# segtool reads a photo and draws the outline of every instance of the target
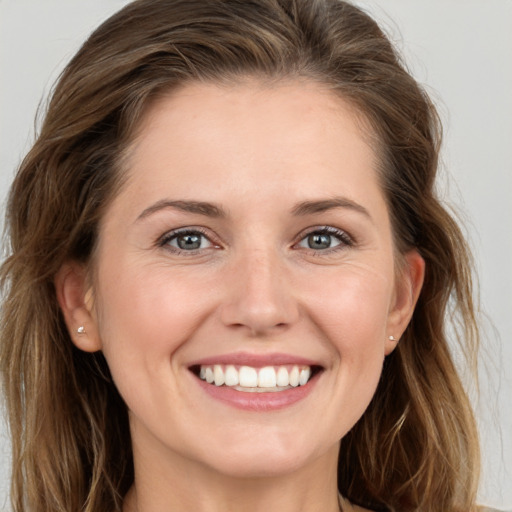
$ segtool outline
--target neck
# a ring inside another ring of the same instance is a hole
[[[337,447],[300,468],[278,475],[263,475],[255,477],[241,477],[220,472],[174,453],[171,457],[139,450],[134,445],[135,481],[125,500],[124,512],[160,512],[164,510],[174,510],[202,512],[233,512],[241,510],[247,512],[339,512],[340,508],[337,487]],[[348,510],[344,504],[343,510]]]

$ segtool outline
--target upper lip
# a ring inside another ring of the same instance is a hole
[[[294,355],[282,353],[253,354],[245,352],[237,352],[235,353],[221,354],[200,359],[192,362],[189,366],[212,365],[218,364],[227,365],[248,366],[256,368],[270,366],[291,365],[314,366],[321,366],[318,362],[310,359]]]

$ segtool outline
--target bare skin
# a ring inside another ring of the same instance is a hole
[[[352,504],[347,500],[340,495],[339,498],[339,508],[335,509],[338,512],[341,510],[341,512],[373,512],[368,509],[363,508]],[[132,488],[127,495],[124,503],[123,512],[139,512],[137,504],[137,498],[135,488]]]
[[[126,498],[124,512],[196,511],[200,512],[338,512],[337,463],[340,440],[363,414],[375,391],[386,355],[392,351],[410,319],[423,280],[424,262],[414,250],[404,255],[405,267],[398,272],[386,202],[377,180],[375,155],[353,110],[344,101],[313,83],[284,83],[272,86],[249,82],[226,87],[204,84],[191,85],[157,100],[148,110],[129,153],[126,184],[108,209],[101,225],[93,288],[81,267],[69,261],[57,279],[58,298],[71,333],[76,325],[85,325],[86,333],[73,339],[82,350],[103,351],[119,391],[128,405],[135,466],[135,484]],[[303,386],[309,391],[294,402],[278,407],[248,408],[224,398],[225,386],[204,383],[193,366],[198,360],[234,357],[305,358],[319,372]],[[343,512],[364,510],[342,500]]]

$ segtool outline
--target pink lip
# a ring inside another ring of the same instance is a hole
[[[289,406],[307,397],[314,388],[321,374],[316,374],[305,385],[278,392],[242,392],[227,386],[216,386],[205,382],[194,375],[195,380],[203,391],[215,399],[236,408],[251,411],[273,411]],[[268,366],[293,365],[308,366],[321,366],[315,361],[301,357],[284,353],[256,354],[245,352],[236,352],[238,353],[222,354],[201,359],[190,363],[189,368],[219,364],[223,365],[246,366],[257,368]]]
[[[307,397],[314,388],[320,376],[318,373],[310,379],[306,385],[293,388],[284,391],[276,392],[242,392],[226,386],[216,386],[205,382],[196,377],[196,381],[203,390],[213,398],[233,407],[249,411],[264,412],[279,410],[291,405]]]
[[[189,367],[195,366],[220,364],[227,365],[229,364],[239,366],[245,365],[257,368],[268,366],[291,365],[314,366],[321,366],[319,363],[312,360],[284,353],[258,354],[253,354],[245,352],[236,352],[238,353],[224,354],[205,358],[192,362]]]

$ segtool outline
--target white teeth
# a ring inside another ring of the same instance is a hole
[[[225,376],[225,384],[228,386],[235,386],[239,384],[239,374],[235,367],[233,365],[229,365],[226,367]]]
[[[224,372],[221,366],[219,365],[215,365],[214,368],[214,381],[216,386],[220,386],[224,384],[225,380],[224,376]]]
[[[307,368],[305,368],[300,371],[299,381],[299,385],[301,386],[305,385],[308,381],[310,377],[311,372],[309,367]]]
[[[308,366],[300,366],[295,365],[290,368],[289,366],[267,366],[259,369],[248,366],[242,366],[238,369],[233,365],[226,365],[217,364],[213,365],[202,365],[199,370],[199,378],[217,386],[227,386],[232,387],[240,391],[280,391],[307,384],[311,376],[311,368]]]
[[[299,371],[297,366],[294,366],[291,371],[289,375],[289,384],[294,387],[297,387],[299,384]]]
[[[288,386],[289,384],[289,375],[287,369],[284,367],[280,367],[277,373],[276,384],[281,387]]]
[[[240,386],[247,387],[257,387],[258,383],[258,374],[255,368],[246,366],[242,366],[239,371],[239,382]]]
[[[226,369],[226,371],[224,375],[224,377],[226,381],[226,386],[238,386],[239,382],[238,373],[237,369],[232,365],[230,364]]]
[[[269,366],[270,367],[264,367],[259,370],[258,377],[258,386],[261,388],[272,388],[276,386],[276,373],[273,367]]]

